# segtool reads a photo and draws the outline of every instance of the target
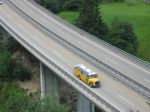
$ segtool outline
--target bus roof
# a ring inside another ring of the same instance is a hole
[[[84,70],[88,72],[88,75],[92,75],[97,74],[90,69],[86,69]]]
[[[79,64],[74,67],[79,67],[83,69],[84,69],[88,68],[86,67],[82,64]]]
[[[82,69],[87,72],[87,75],[92,75],[97,74],[90,69],[86,67],[82,64],[79,64],[74,67],[78,67]]]

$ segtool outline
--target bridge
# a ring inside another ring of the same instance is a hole
[[[26,0],[7,0],[2,4],[0,6],[0,24],[20,43],[38,59],[40,60],[41,82],[41,94],[43,97],[47,93],[53,90],[57,93],[57,77],[52,75],[48,74],[49,69],[53,70],[58,76],[78,90],[78,112],[94,112],[94,105],[95,105],[107,112],[127,112],[131,111],[136,112],[138,111],[143,112],[150,112],[150,107],[148,103],[150,103],[150,64],[127,53],[101,40],[97,39],[93,36],[66,22],[61,19],[55,15],[49,12],[32,1]],[[93,70],[98,73],[101,78],[102,82],[102,86],[99,88],[90,88],[90,87],[73,76],[73,69],[75,65],[81,63],[85,65]]]

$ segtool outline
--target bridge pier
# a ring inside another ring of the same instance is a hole
[[[40,64],[40,75],[41,91],[41,98],[42,98],[49,94],[53,94],[58,96],[59,95],[58,90],[58,84],[57,80],[58,80],[56,75],[51,71],[46,66],[41,63]],[[95,107],[93,103],[87,98],[82,94],[79,92],[78,91],[77,104],[77,112],[95,112]]]
[[[95,112],[95,107],[93,103],[87,98],[82,94],[80,93],[78,93],[77,106],[77,112]]]
[[[58,91],[57,76],[56,75],[55,76],[53,72],[48,69],[50,68],[48,68],[44,65],[41,63],[40,64],[40,76],[41,90],[41,98],[49,94],[53,94],[58,96],[58,94],[59,96]]]

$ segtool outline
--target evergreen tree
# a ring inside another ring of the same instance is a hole
[[[107,33],[108,32],[106,24],[104,23],[101,16],[101,12],[98,10],[100,10],[98,4],[99,6],[99,4],[98,0],[82,0],[82,6],[81,6],[82,8],[80,9],[79,24],[78,22],[79,27],[88,32],[100,38],[105,40],[105,36]]]
[[[54,13],[58,13],[60,9],[60,6],[58,5],[60,5],[58,0],[35,0],[36,2],[43,6],[50,11]]]
[[[110,32],[107,39],[109,40],[107,41],[119,48],[123,50],[132,54],[135,54],[137,50],[137,38],[133,30],[133,28],[131,24],[130,23],[121,21],[117,18],[113,19],[112,25],[110,31]]]

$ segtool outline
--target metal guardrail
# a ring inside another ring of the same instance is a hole
[[[84,59],[89,62],[101,69],[102,69],[107,72],[111,74],[112,74],[113,77],[118,79],[120,81],[124,83],[128,86],[132,88],[138,92],[139,92],[143,95],[149,99],[150,99],[150,89],[143,86],[143,85],[128,77],[124,74],[114,69],[108,65],[97,59],[84,51],[70,43],[56,34],[51,31],[44,26],[36,20],[31,17],[24,12],[19,8],[12,2],[10,1],[11,4],[16,8],[23,14],[32,20],[32,24],[34,22],[37,24],[39,24],[35,26],[37,27],[38,25],[43,28],[44,29],[43,31],[47,33],[48,35],[49,33],[54,35],[56,37],[52,38],[57,42],[65,47],[74,53],[78,54],[82,59]],[[41,29],[40,27],[40,30],[43,30]]]
[[[110,48],[112,50],[113,48],[114,52],[117,52],[118,54],[118,52],[126,56],[127,56],[128,60],[129,59],[133,58],[131,59],[134,60],[142,65],[143,65],[147,68],[150,69],[150,63],[147,62],[139,58],[124,51],[104,41],[89,33],[81,29],[74,25],[67,22],[58,16],[47,10],[32,0],[26,0],[33,4],[41,10],[47,14],[51,16],[59,21],[65,25],[68,26],[73,29],[79,33],[85,37],[83,38],[87,38],[91,40],[96,42],[98,44],[102,46]]]
[[[41,52],[36,49],[22,38],[10,28],[8,28],[10,27],[1,20],[0,21],[1,25],[6,28],[6,30],[14,34],[18,41],[19,40],[23,42],[23,43],[27,45],[30,49],[35,50],[33,51],[37,54],[47,62],[51,65],[58,71],[60,72],[66,77],[76,84],[85,91],[90,94],[90,96],[95,98],[95,100],[99,102],[104,105],[105,105],[106,108],[108,108],[113,112],[120,112],[120,111],[107,102],[99,96],[97,95],[89,89],[86,87],[72,76],[70,75],[62,69],[49,59],[45,56]],[[78,90],[80,91],[79,88]]]

